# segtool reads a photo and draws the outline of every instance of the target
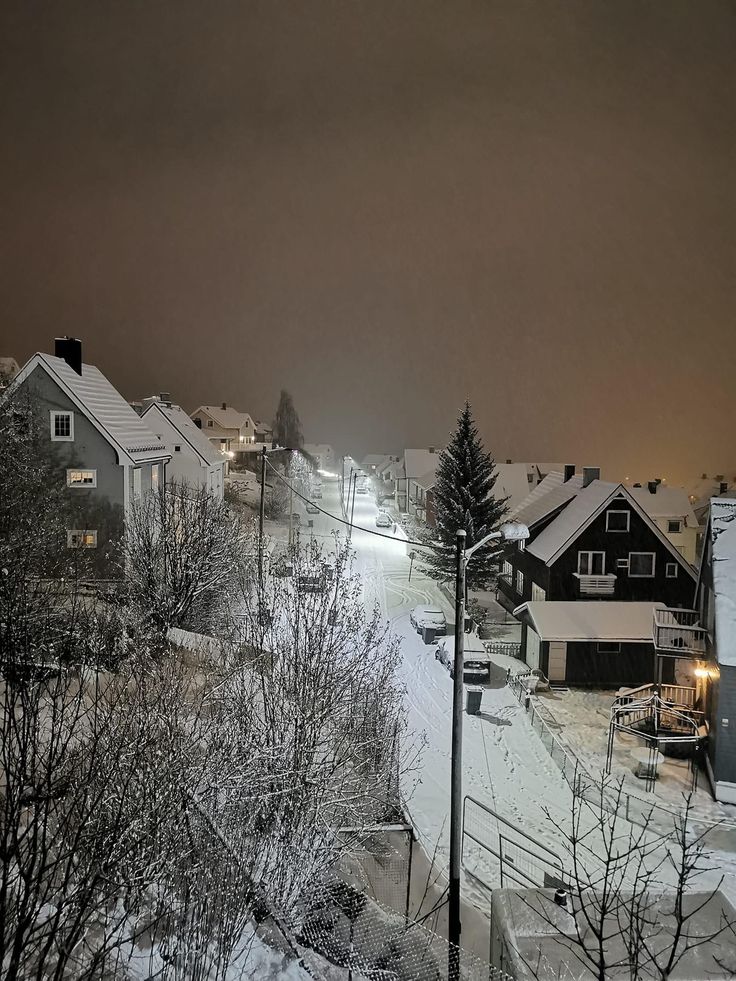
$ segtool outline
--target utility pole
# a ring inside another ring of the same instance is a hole
[[[289,538],[288,543],[290,548],[293,543],[293,482],[294,478],[292,472],[293,468],[291,464],[293,459],[293,450],[289,460],[289,484],[290,488],[289,519]]]
[[[263,579],[263,556],[264,534],[265,496],[266,462],[266,448],[264,444],[261,451],[261,486],[259,516],[259,554],[258,558],[259,586],[262,594],[264,584]]]
[[[466,531],[460,528],[456,535],[455,641],[452,715],[451,760],[450,841],[449,891],[448,908],[448,977],[449,981],[460,981],[460,875],[462,856],[462,744],[464,677],[463,665],[465,609]]]
[[[350,504],[350,499],[351,487],[352,485],[352,504],[350,508],[350,518],[348,528],[348,534],[347,539],[350,543],[352,536],[352,531],[355,501],[355,487],[357,483],[357,470],[354,475],[351,469],[351,474],[348,491],[348,504]]]

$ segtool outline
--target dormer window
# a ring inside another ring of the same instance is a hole
[[[669,519],[667,523],[667,530],[668,534],[677,534],[681,533],[682,529],[682,521],[679,519]]]
[[[74,441],[74,413],[66,411],[50,411],[50,435],[52,441]]]

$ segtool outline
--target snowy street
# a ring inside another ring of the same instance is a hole
[[[404,789],[410,817],[428,855],[436,850],[439,861],[445,868],[449,859],[449,804],[452,683],[448,670],[434,657],[434,647],[425,644],[410,623],[409,614],[414,605],[430,603],[444,609],[450,636],[454,628],[454,609],[435,581],[424,575],[418,562],[414,562],[409,581],[410,562],[407,543],[389,529],[375,528],[377,509],[372,493],[356,494],[352,543],[356,553],[356,569],[363,581],[367,608],[376,604],[401,640],[401,669],[406,690],[409,730],[425,739],[417,772],[410,774]],[[464,715],[463,754],[463,792],[490,807],[538,843],[561,855],[558,826],[568,824],[572,792],[533,728],[526,713],[509,688],[484,689],[481,715]],[[322,514],[306,516],[313,520],[313,529],[301,531],[303,541],[309,533],[324,538],[327,548],[332,531],[346,532],[345,526]],[[338,480],[328,478],[323,481],[323,497],[318,503],[323,509],[341,517]],[[723,887],[736,896],[736,879],[733,854],[722,854],[726,880]],[[483,892],[472,877],[466,877],[464,889],[468,898],[484,904]],[[510,659],[498,658],[505,668]]]

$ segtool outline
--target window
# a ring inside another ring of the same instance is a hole
[[[81,530],[67,530],[67,544],[68,548],[97,548],[97,531]]]
[[[628,569],[629,565],[629,561],[628,558],[619,558],[616,562],[616,567],[622,569]]]
[[[519,539],[518,542],[518,550],[522,552],[525,548],[525,540],[523,539]]]
[[[194,420],[195,425],[199,428],[201,429],[202,427],[202,422],[201,418],[197,417]]]
[[[655,576],[655,553],[651,552],[631,552],[629,555],[629,577],[650,578]]]
[[[74,414],[71,412],[50,411],[50,433],[52,441],[74,441]]]
[[[174,451],[177,452],[181,452],[181,445],[175,445],[174,447]]]
[[[602,551],[580,551],[578,554],[578,574],[583,575],[592,575],[597,576],[604,575],[605,571],[605,553]]]
[[[675,562],[667,562],[665,568],[665,572],[666,578],[677,578],[678,574],[678,564]]]
[[[141,497],[141,472],[140,468],[135,468],[132,470],[131,483],[131,493],[133,500],[139,500]]]
[[[667,523],[667,534],[679,534],[682,530],[682,521],[679,519],[670,519]]]
[[[531,590],[531,597],[532,601],[546,601],[546,593],[544,589],[536,583],[532,581]]]
[[[520,596],[523,596],[524,588],[524,576],[521,571],[517,571],[516,576],[516,590]]]
[[[503,561],[502,573],[502,577],[506,579],[511,583],[513,576],[513,568],[511,564],[508,560]]]
[[[606,532],[629,532],[630,528],[630,512],[627,510],[608,510],[606,513]]]
[[[601,654],[619,654],[621,651],[621,642],[604,641],[597,644],[597,651]]]
[[[160,472],[161,464],[154,464],[151,468],[151,487],[154,492],[158,489],[160,480]]]
[[[67,469],[67,486],[72,487],[97,487],[97,481],[96,470],[85,470]]]
[[[207,423],[208,428],[212,428],[213,426],[213,422],[212,420],[208,420]]]

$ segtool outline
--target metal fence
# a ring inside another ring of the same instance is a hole
[[[618,803],[618,794],[607,796],[601,793],[601,781],[591,775],[585,766],[571,748],[563,744],[551,728],[534,696],[527,692],[522,679],[531,676],[531,671],[510,677],[509,688],[529,713],[529,721],[573,792],[593,804],[603,804],[612,812],[623,804],[623,816],[628,821],[641,827],[650,827],[654,833],[670,834],[681,816],[681,812],[664,804],[647,801],[627,792],[623,792]],[[690,814],[688,823],[703,839],[704,844],[714,848],[723,847],[717,839],[724,834],[732,839],[736,832],[736,825],[729,822],[713,822]]]

